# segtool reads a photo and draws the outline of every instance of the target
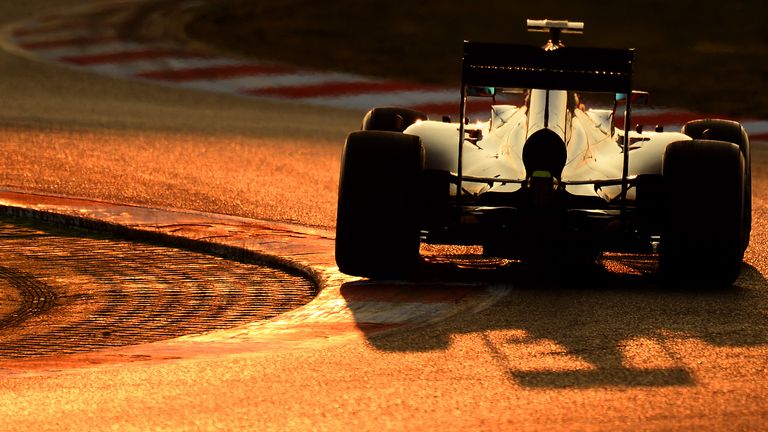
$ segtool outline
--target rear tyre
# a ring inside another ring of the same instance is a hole
[[[383,107],[381,108],[375,108],[367,112],[363,119],[362,125],[361,129],[365,131],[380,131],[403,132],[405,129],[419,120],[427,120],[428,116],[424,113],[419,111],[404,108],[392,107]]]
[[[729,142],[738,145],[743,155],[745,161],[746,177],[746,182],[744,226],[744,241],[742,246],[743,252],[747,249],[749,242],[751,231],[752,220],[751,179],[751,150],[749,138],[743,126],[738,122],[729,120],[717,119],[700,119],[687,122],[680,131],[694,139],[715,140]]]
[[[744,155],[745,160],[749,161],[750,155],[749,138],[744,128],[739,122],[721,119],[700,119],[687,122],[680,131],[694,139],[701,139],[723,141],[737,144]]]
[[[341,271],[347,274],[372,278],[401,278],[410,276],[418,265],[420,238],[418,193],[424,164],[424,152],[419,137],[395,132],[363,131],[349,134],[342,156],[336,231],[336,261]]]
[[[744,157],[738,146],[728,142],[708,140],[677,141],[666,148],[663,164],[663,176],[665,192],[664,215],[664,225],[660,255],[660,269],[666,280],[677,282],[691,282],[699,286],[703,285],[715,287],[730,286],[738,277],[744,252],[743,248],[746,174]]]

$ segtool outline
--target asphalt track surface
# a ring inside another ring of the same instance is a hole
[[[757,144],[753,158],[755,225],[742,276],[732,289],[705,293],[691,286],[663,288],[631,275],[608,283],[565,283],[555,280],[526,281],[515,286],[509,296],[482,312],[464,314],[436,325],[303,350],[248,353],[219,357],[76,369],[42,375],[5,376],[0,382],[0,428],[8,430],[147,429],[380,430],[384,429],[505,430],[759,430],[768,418],[768,282],[766,212],[768,151]],[[346,132],[357,127],[360,113],[253,101],[114,80],[62,69],[0,54],[0,126],[3,131],[0,183],[5,186],[115,201],[225,213],[328,227],[333,225],[339,150]],[[0,16],[9,21],[53,7],[66,7],[79,1],[34,1],[0,5]]]

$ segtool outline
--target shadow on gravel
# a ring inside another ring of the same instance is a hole
[[[367,334],[368,340],[378,350],[397,352],[422,352],[447,349],[456,335],[467,335],[480,338],[488,355],[505,370],[512,382],[531,388],[649,387],[694,385],[696,381],[684,364],[696,360],[682,357],[675,352],[674,344],[693,339],[718,347],[748,347],[768,344],[768,294],[765,277],[746,263],[735,286],[719,290],[703,290],[695,286],[666,286],[659,284],[648,268],[648,262],[618,259],[625,270],[632,267],[641,270],[633,274],[611,272],[600,266],[565,278],[516,266],[492,272],[460,269],[434,271],[431,275],[441,274],[444,281],[479,278],[489,285],[504,283],[511,287],[509,295],[488,309],[470,316],[458,316],[437,325],[400,331],[395,334]],[[368,284],[345,284],[341,293],[351,297],[357,290],[373,288]],[[431,290],[441,289],[433,284]],[[412,288],[405,284],[403,291]]]

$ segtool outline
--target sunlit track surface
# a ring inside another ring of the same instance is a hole
[[[733,288],[707,292],[692,286],[661,286],[649,280],[654,263],[634,257],[606,257],[615,268],[606,282],[588,278],[579,285],[566,281],[510,278],[509,294],[482,310],[469,309],[428,325],[373,332],[381,327],[355,325],[373,321],[361,298],[373,292],[383,308],[395,297],[409,302],[426,294],[443,294],[435,287],[394,284],[380,288],[353,282],[339,289],[343,301],[322,303],[344,312],[345,323],[328,320],[314,333],[322,342],[285,347],[257,330],[285,317],[206,334],[64,356],[0,359],[0,431],[131,430],[339,430],[638,431],[764,430],[768,411],[768,228],[768,147],[753,140],[754,230],[741,277]],[[8,102],[1,107],[4,135],[0,183],[8,188],[160,208],[186,209],[329,228],[334,226],[340,150],[347,132],[359,128],[360,114],[280,104],[103,78],[2,54],[0,89]],[[83,3],[72,0],[0,1],[2,18],[11,22]],[[18,327],[36,325],[45,332],[41,319],[62,309],[65,296],[49,311],[28,319]],[[305,336],[309,330],[288,322],[276,337]],[[358,336],[328,340],[327,335],[341,326]],[[60,286],[54,277],[36,279],[55,290]],[[304,306],[285,315],[310,315]],[[0,286],[12,286],[7,278],[0,277]],[[432,302],[419,310],[427,316]],[[324,300],[327,287],[314,299]],[[201,232],[205,238],[223,232]]]
[[[0,359],[12,359],[92,351],[103,348],[138,344],[231,327],[276,316],[309,302],[316,295],[316,287],[307,279],[270,268],[156,245],[129,242],[99,234],[67,231],[49,226],[0,218],[0,284],[16,289],[16,307],[4,315],[0,314]]]

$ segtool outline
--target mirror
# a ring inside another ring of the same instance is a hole
[[[473,97],[494,97],[496,94],[496,87],[479,86],[467,86],[467,95]]]
[[[644,91],[635,91],[633,90],[631,94],[631,100],[630,100],[633,105],[635,104],[648,105],[649,103],[649,93]],[[617,102],[621,101],[625,101],[628,95],[624,93],[617,93],[615,96],[615,101]]]

